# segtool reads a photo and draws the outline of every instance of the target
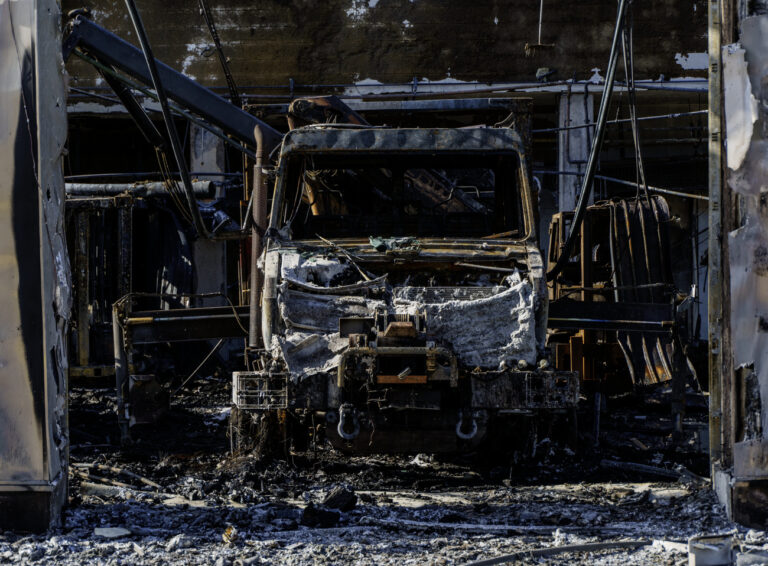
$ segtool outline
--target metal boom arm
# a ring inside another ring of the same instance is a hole
[[[188,77],[155,59],[161,82],[169,98],[223,130],[227,134],[252,147],[258,145],[257,129],[260,133],[265,147],[261,148],[267,155],[280,143],[282,137],[281,133],[252,115],[244,111]],[[65,62],[73,50],[78,46],[98,60],[119,70],[147,85],[152,86],[150,73],[141,50],[112,33],[79,14],[68,23],[69,32],[63,44],[63,54]]]

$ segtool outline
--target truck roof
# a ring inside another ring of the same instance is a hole
[[[523,143],[519,134],[514,129],[487,127],[457,128],[411,128],[351,127],[328,125],[306,127],[290,131],[284,138],[280,157],[293,153],[326,153],[330,152],[351,153],[395,153],[404,152],[455,153],[475,152],[500,154],[507,153],[523,153]]]

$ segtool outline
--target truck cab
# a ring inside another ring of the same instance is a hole
[[[339,449],[354,452],[453,452],[475,448],[494,431],[512,430],[518,417],[573,409],[579,399],[578,375],[553,369],[546,344],[547,296],[542,259],[537,243],[529,175],[521,138],[514,129],[485,127],[428,129],[319,125],[292,130],[283,139],[274,178],[271,208],[260,263],[263,284],[260,303],[262,348],[249,352],[249,370],[233,375],[233,425],[239,442],[255,434],[318,438],[322,435]]]

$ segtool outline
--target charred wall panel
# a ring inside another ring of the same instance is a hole
[[[66,352],[63,332],[69,312],[69,271],[63,228],[64,186],[60,158],[66,135],[65,99],[60,47],[58,3],[53,0],[26,0],[14,2],[0,1],[0,169],[4,173],[0,178],[0,313],[0,436],[0,529],[43,530],[56,521],[66,495],[66,455],[68,443],[66,412]]]
[[[723,105],[726,137],[725,154],[727,188],[723,188],[722,236],[723,286],[723,358],[721,368],[722,399],[719,407],[722,417],[721,435],[722,459],[714,464],[729,480],[731,510],[733,519],[757,528],[764,528],[768,517],[765,500],[768,477],[768,387],[768,195],[765,164],[768,147],[766,102],[768,97],[765,87],[768,76],[768,15],[755,15],[739,21],[740,43],[724,46],[722,52],[724,90]]]

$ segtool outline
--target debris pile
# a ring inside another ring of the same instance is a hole
[[[115,402],[109,390],[73,389],[72,430],[89,432],[74,439],[70,506],[59,531],[32,537],[17,533],[0,533],[0,564],[63,564],[112,563],[233,566],[237,564],[464,564],[509,555],[524,563],[545,559],[574,564],[676,564],[686,561],[689,537],[706,533],[732,533],[738,550],[755,554],[768,550],[768,534],[739,528],[728,522],[711,489],[688,470],[693,458],[663,435],[629,431],[623,440],[597,450],[583,449],[578,453],[546,437],[535,440],[534,453],[516,464],[473,454],[448,458],[425,454],[406,456],[346,456],[323,445],[270,462],[251,455],[227,456],[226,422],[213,419],[227,403],[227,389],[214,380],[203,379],[176,399],[167,420],[136,435],[135,445],[120,448],[109,428],[88,426],[100,421],[101,408]]]

